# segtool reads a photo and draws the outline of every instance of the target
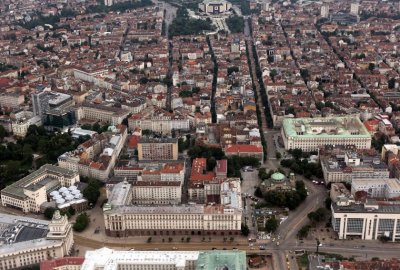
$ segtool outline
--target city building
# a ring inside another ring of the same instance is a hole
[[[335,151],[335,153],[327,155],[320,155],[321,165],[325,181],[327,184],[333,182],[344,182],[351,183],[355,179],[363,178],[374,179],[381,179],[390,177],[390,172],[387,165],[381,161],[380,156],[373,150],[369,149],[364,151],[360,150],[353,150]]]
[[[99,249],[87,252],[83,263],[81,269],[86,270],[107,269],[109,270],[128,269],[144,270],[148,269],[169,270],[205,270],[228,269],[243,270],[247,269],[246,256],[245,251],[118,251],[106,248]]]
[[[350,13],[354,15],[358,15],[359,13],[359,3],[351,3],[350,12]]]
[[[357,116],[347,116],[343,117],[307,118],[287,118],[283,120],[283,126],[281,130],[281,133],[284,144],[286,150],[299,148],[305,151],[316,151],[321,147],[328,145],[338,146],[339,145],[345,146],[352,145],[359,149],[367,149],[371,148],[371,137],[365,127]]]
[[[46,164],[41,167],[27,176],[1,190],[1,199],[2,205],[22,210],[24,212],[40,212],[40,206],[48,201],[48,196],[51,192],[60,188],[61,187],[69,187],[80,181],[78,173],[73,171],[52,165]]]
[[[374,178],[372,179],[353,179],[351,185],[351,194],[354,196],[357,192],[362,191],[366,192],[367,197],[372,198],[382,198],[389,199],[400,198],[400,180],[395,178]]]
[[[25,102],[25,98],[23,94],[14,92],[8,93],[7,92],[5,93],[0,94],[0,107],[4,107],[8,108],[17,109]]]
[[[193,203],[173,205],[133,205],[126,202],[116,204],[108,203],[104,205],[103,210],[106,233],[107,235],[117,237],[123,237],[131,235],[215,235],[238,235],[240,232],[242,217],[242,205],[240,183],[240,179],[236,178],[230,179],[229,178],[219,182],[217,192],[214,192],[204,204],[197,204]],[[114,196],[117,197],[127,197],[125,196]],[[137,188],[133,185],[132,189]],[[124,189],[123,193],[128,192]]]
[[[14,136],[20,137],[22,138],[26,136],[29,126],[33,125],[40,126],[42,125],[42,118],[38,116],[34,116],[34,114],[30,111],[22,111],[15,113],[13,118],[12,125],[12,132]]]
[[[94,121],[98,121],[112,125],[117,125],[121,123],[123,119],[129,115],[130,111],[124,109],[112,106],[108,106],[103,104],[93,104],[84,102],[81,106],[77,108],[76,113],[76,117],[78,121],[87,120]]]
[[[46,91],[39,91],[41,92],[36,92],[32,94],[31,98],[32,98],[33,111],[35,116],[40,116],[44,122],[46,119],[46,113],[52,111],[58,111],[67,110],[71,108],[74,104],[73,97],[70,95],[56,92]]]
[[[47,221],[24,217],[5,214],[0,214],[0,269],[6,270],[9,269],[19,269],[41,263],[42,261],[65,257],[69,255],[73,244],[73,239],[72,226],[68,222],[68,217],[60,215],[59,211],[56,211],[51,221]]]
[[[328,18],[329,16],[329,5],[325,4],[324,3],[321,7],[321,9],[320,14],[322,18]]]
[[[138,157],[139,161],[146,160],[178,160],[178,140],[175,138],[147,138],[141,137],[139,140],[137,148],[138,148]]]
[[[228,11],[232,8],[232,4],[230,2],[222,0],[206,0],[199,4],[199,9],[203,12],[209,14],[217,15]]]
[[[127,136],[127,128],[123,125],[118,125],[117,127],[113,126],[109,127],[108,131],[100,134],[96,134],[91,138],[78,146],[76,150],[64,153],[58,159],[58,164],[61,168],[65,168],[77,172],[82,176],[91,177],[105,182],[111,174],[117,159],[125,143]]]
[[[153,114],[148,116],[144,116],[140,114],[134,115],[128,119],[129,130],[135,130],[135,128],[140,128],[143,130],[149,130],[160,133],[165,134],[171,134],[172,131],[186,131],[190,130],[190,121],[188,117],[181,115],[169,113],[165,113]]]
[[[338,233],[338,238],[340,239],[357,238],[365,240],[376,240],[380,237],[385,237],[391,241],[396,241],[400,240],[400,204],[396,203],[379,202],[374,200],[368,200],[364,203],[356,203],[350,200],[344,200],[340,202],[333,203],[331,207],[332,211],[332,226],[334,231]]]
[[[84,257],[65,257],[63,258],[56,258],[52,260],[45,260],[40,262],[40,270],[80,270],[81,266],[82,265],[84,261]]]
[[[225,146],[224,151],[227,157],[233,156],[236,155],[242,157],[254,157],[260,160],[261,165],[262,164],[264,159],[264,155],[263,148],[261,145],[243,144],[235,144],[233,145]]]

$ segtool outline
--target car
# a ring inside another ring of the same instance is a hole
[[[278,242],[276,242],[276,245],[279,246],[281,244]]]
[[[262,245],[258,248],[261,250],[265,250],[266,249],[265,246]]]
[[[136,251],[134,250],[136,249],[132,248],[128,251]]]
[[[175,250],[179,249],[176,247],[171,248],[174,250]]]
[[[232,250],[238,250],[238,248],[234,247],[233,246]]]
[[[213,246],[212,250],[216,250],[215,246],[214,248]]]

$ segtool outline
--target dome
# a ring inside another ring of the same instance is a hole
[[[65,187],[61,187],[59,190],[59,192],[63,192],[69,190]]]
[[[280,182],[284,181],[286,177],[285,176],[285,175],[279,172],[275,172],[277,173],[272,174],[271,179],[276,182]]]
[[[77,190],[77,187],[75,186],[71,186],[67,189],[70,191]]]

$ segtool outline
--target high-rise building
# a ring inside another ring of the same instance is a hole
[[[112,6],[113,4],[113,0],[104,0],[104,5],[107,6]]]
[[[177,139],[171,138],[140,138],[138,145],[138,160],[178,160],[178,143]]]
[[[330,17],[329,16],[329,5],[325,4],[321,6],[321,11],[320,13],[321,17],[326,18]]]
[[[359,13],[359,3],[351,3],[350,13],[354,15],[358,15]]]

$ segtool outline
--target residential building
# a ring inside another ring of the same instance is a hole
[[[72,227],[65,215],[61,216],[58,210],[56,211],[51,221],[47,221],[24,217],[5,214],[0,214],[0,221],[1,225],[0,232],[0,239],[3,244],[0,247],[0,269],[18,269],[38,264],[46,260],[50,260],[58,258],[62,258],[69,255],[72,249],[73,243],[73,238]]]
[[[175,138],[148,138],[140,137],[138,144],[138,157],[139,161],[144,160],[178,160],[178,140]]]
[[[4,107],[8,108],[17,109],[25,102],[25,98],[23,94],[19,93],[13,93],[15,92],[9,93],[5,92],[7,93],[2,93],[0,96],[0,107]]]
[[[226,155],[226,156],[230,157],[235,155],[243,157],[254,157],[258,159],[259,159],[261,164],[263,163],[264,159],[263,147],[259,145],[255,145],[249,144],[251,145],[243,144],[236,144],[225,147],[224,151]]]
[[[334,231],[338,233],[338,239],[347,239],[351,237],[355,237],[365,240],[376,240],[380,237],[385,236],[392,241],[396,241],[400,240],[400,204],[393,202],[394,203],[381,202],[370,200],[364,203],[354,203],[354,201],[347,200],[339,203],[333,203],[331,207],[332,211],[332,226]]]
[[[111,174],[117,159],[125,143],[127,136],[127,128],[123,125],[118,125],[117,127],[113,126],[109,127],[109,131],[100,134],[96,134],[87,141],[78,146],[76,150],[64,153],[58,159],[58,164],[60,167],[68,169],[78,173],[83,176],[92,177],[105,182]]]
[[[52,165],[46,164],[41,167],[27,176],[1,190],[1,201],[3,206],[11,207],[19,209],[25,212],[39,212],[42,204],[48,201],[48,194],[52,191],[56,190],[61,187],[69,187],[80,181],[78,173],[73,171]]]
[[[89,270],[102,269],[117,270],[122,268],[142,270],[150,269],[169,270],[193,270],[216,269],[228,269],[243,270],[247,269],[246,259],[246,255],[244,251],[119,251],[106,248],[86,252],[84,263],[81,268],[83,270]]]
[[[351,3],[350,12],[350,13],[354,15],[358,15],[359,13],[359,3]]]
[[[339,145],[345,146],[352,145],[359,149],[367,149],[371,148],[371,136],[357,116],[346,116],[344,117],[307,118],[288,118],[283,120],[283,126],[281,130],[281,133],[284,144],[286,150],[299,148],[305,151],[316,151],[321,147],[328,145],[338,146]]]

